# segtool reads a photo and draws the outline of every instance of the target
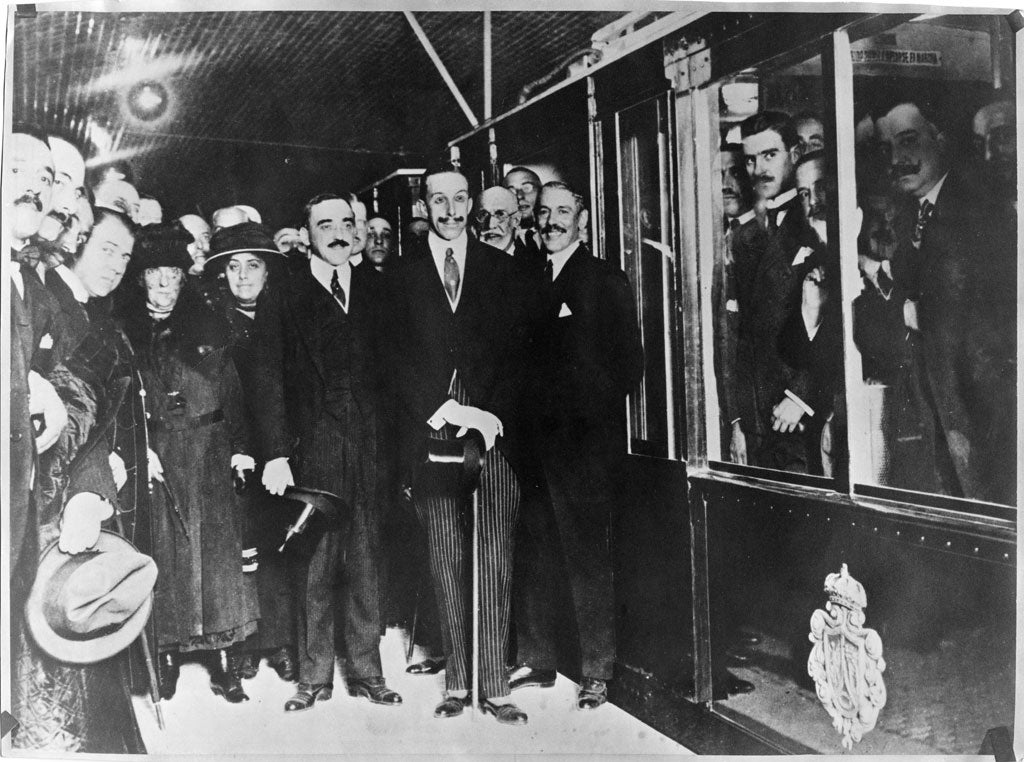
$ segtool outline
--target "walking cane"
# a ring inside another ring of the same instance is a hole
[[[157,677],[147,632],[145,626],[140,630],[139,639],[149,680],[150,696],[155,711],[158,727],[161,731],[166,730],[157,685]],[[115,518],[119,533],[125,537],[125,533],[120,514],[115,511]]]

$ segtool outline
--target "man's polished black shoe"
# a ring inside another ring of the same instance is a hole
[[[268,665],[274,669],[282,680],[289,682],[294,682],[296,678],[296,669],[295,660],[292,651],[289,647],[285,646],[277,650],[268,657]]]
[[[528,715],[513,703],[498,704],[484,698],[480,703],[481,710],[486,714],[494,715],[499,723],[511,725],[525,725],[528,721]]]
[[[524,665],[512,671],[509,676],[509,686],[510,690],[516,690],[522,688],[530,687],[549,688],[554,686],[557,676],[556,670],[550,669],[534,669]]]
[[[755,690],[755,685],[751,682],[741,679],[732,673],[727,671],[722,675],[715,678],[714,683],[713,700],[718,701],[726,700],[732,696],[750,693]]]
[[[368,698],[372,703],[384,705],[396,706],[402,704],[402,698],[398,693],[387,686],[384,677],[378,676],[361,679],[350,679],[347,684],[349,694],[355,697],[362,696]]]
[[[436,674],[445,669],[447,661],[443,658],[427,658],[422,661],[410,665],[406,668],[406,672],[410,674],[419,675]]]
[[[211,671],[211,689],[215,695],[223,696],[229,703],[240,703],[250,700],[241,684],[240,678],[232,668],[232,658],[224,649],[217,652],[217,660]]]
[[[172,652],[166,652],[159,655],[159,694],[161,699],[167,700],[172,699],[175,694],[180,672],[177,654]]]
[[[462,698],[445,694],[443,700],[435,707],[434,714],[434,718],[449,718],[458,716],[462,714],[465,708],[470,702],[470,696]]]
[[[286,712],[298,712],[310,709],[316,701],[327,701],[333,697],[333,687],[332,683],[315,684],[303,683],[299,682],[297,693],[285,703],[284,708]]]
[[[603,680],[592,678],[584,677],[580,685],[577,700],[577,705],[580,710],[592,710],[597,708],[607,702],[607,683]]]

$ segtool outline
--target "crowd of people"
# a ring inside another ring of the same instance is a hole
[[[245,683],[265,663],[297,688],[283,710],[303,712],[332,697],[338,655],[347,693],[390,708],[403,703],[382,672],[379,642],[387,624],[418,622],[411,674],[445,673],[445,688],[433,716],[451,719],[474,703],[506,725],[528,722],[510,692],[554,685],[560,625],[549,596],[562,580],[573,605],[582,660],[575,666],[580,710],[604,705],[615,652],[610,528],[625,438],[620,408],[642,374],[642,352],[630,285],[621,269],[591,255],[584,241],[589,214],[580,193],[519,166],[473,198],[467,178],[448,161],[426,170],[422,184],[423,219],[415,220],[400,253],[391,220],[371,215],[353,195],[330,192],[310,196],[297,227],[270,230],[254,207],[239,205],[167,220],[160,200],[138,192],[127,167],[111,167],[87,185],[85,154],[73,141],[18,125],[9,144],[12,194],[12,592],[16,748],[101,752],[144,752],[130,697],[144,689],[172,701],[183,659],[206,663],[212,692],[235,704],[248,699]],[[454,444],[479,472],[470,480],[433,465],[429,453]],[[479,547],[479,601],[472,605],[471,532]],[[478,695],[473,696],[473,613],[478,619]]]
[[[857,220],[859,262],[863,291],[845,296],[852,303],[853,339],[860,354],[864,386],[853,413],[870,418],[870,473],[859,476],[892,487],[1011,504],[1016,496],[1016,129],[1014,104],[996,98],[973,114],[961,114],[935,87],[922,84],[911,92],[876,87],[856,127]],[[793,116],[765,109],[740,123],[738,142],[724,143],[720,155],[725,230],[713,277],[715,366],[722,425],[723,455],[735,463],[835,477],[848,471],[842,308],[838,247],[828,234],[838,223],[836,168],[825,142],[823,120],[809,111]],[[971,141],[958,137],[969,126]]]

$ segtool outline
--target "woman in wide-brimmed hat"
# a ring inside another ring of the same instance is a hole
[[[185,277],[193,262],[187,248],[193,237],[177,223],[148,227],[140,231],[126,282],[129,290],[122,306],[126,330],[136,354],[145,385],[150,418],[150,444],[162,464],[162,483],[153,485],[154,556],[160,571],[154,606],[161,678],[161,694],[167,698],[174,694],[181,652],[209,652],[212,690],[234,704],[248,699],[234,670],[232,649],[256,631],[259,613],[254,584],[242,571],[243,503],[233,487],[232,473],[251,468],[239,380],[230,352],[227,322],[203,303]]]
[[[270,495],[252,475],[261,473],[264,458],[258,447],[258,437],[251,431],[250,437],[257,466],[246,481],[243,497],[247,502],[245,554],[248,568],[255,575],[259,597],[261,616],[258,632],[247,641],[237,664],[240,677],[251,678],[257,673],[261,654],[266,653],[269,663],[285,681],[295,678],[295,608],[288,581],[288,557],[276,550],[283,540],[291,514],[277,497]],[[213,236],[203,275],[221,296],[222,311],[230,327],[232,356],[240,377],[248,421],[256,420],[251,409],[258,401],[248,392],[253,366],[252,355],[256,317],[260,297],[275,287],[278,279],[284,276],[283,257],[275,245],[268,229],[256,222],[243,222],[217,231]]]

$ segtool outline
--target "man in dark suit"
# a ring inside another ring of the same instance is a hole
[[[466,226],[473,205],[466,177],[447,166],[426,172],[423,186],[431,229],[426,238],[415,241],[393,268],[388,304],[392,334],[388,342],[398,403],[402,459],[420,521],[426,529],[432,573],[447,654],[446,695],[435,711],[437,718],[461,715],[470,688],[472,616],[469,599],[472,578],[471,551],[464,531],[471,500],[460,489],[440,482],[435,473],[421,467],[430,438],[450,438],[473,428],[482,435],[487,451],[478,489],[479,501],[479,670],[482,708],[504,724],[526,724],[527,715],[509,701],[505,661],[509,636],[513,538],[519,510],[520,488],[515,469],[521,461],[515,428],[526,327],[518,271],[510,257],[468,236]]]
[[[324,490],[339,496],[352,511],[352,521],[344,533],[338,527],[325,527],[308,559],[298,563],[295,571],[299,670],[298,692],[285,704],[285,711],[302,711],[333,695],[334,635],[333,589],[340,556],[344,555],[347,581],[344,620],[349,692],[378,704],[397,705],[402,698],[385,684],[380,661],[379,541],[380,503],[376,450],[380,380],[377,333],[379,297],[372,268],[352,268],[348,261],[356,228],[353,210],[345,197],[323,193],[306,204],[305,225],[300,234],[313,253],[306,267],[291,274],[279,290],[269,291],[257,310],[254,397],[261,401],[257,424],[268,454],[262,481],[270,493],[280,495],[289,484]]]
[[[579,636],[582,678],[577,700],[579,709],[595,709],[605,702],[615,656],[615,627],[611,537],[613,516],[626,443],[624,400],[643,374],[642,351],[633,296],[625,274],[613,264],[593,257],[579,237],[589,218],[582,198],[562,182],[548,182],[540,191],[537,219],[547,259],[538,283],[543,302],[533,342],[526,423],[531,428],[531,445],[540,462],[541,495],[524,503],[524,539],[550,570],[565,563]],[[554,578],[527,579],[523,613],[518,620],[519,656],[530,668],[515,674],[516,686],[550,686],[555,680],[555,644],[552,606],[544,604],[543,587],[556,583]]]
[[[539,176],[529,168],[518,166],[510,170],[503,179],[504,187],[515,194],[520,215],[515,233],[515,237],[530,254],[538,255],[542,254],[542,245],[539,232],[536,224],[536,206],[541,186],[541,182]]]
[[[798,139],[792,120],[781,112],[763,111],[741,123],[742,144],[754,190],[766,208],[765,217],[751,220],[736,230],[732,251],[739,316],[736,368],[736,410],[730,449],[739,462],[761,467],[806,472],[807,467],[804,444],[800,433],[802,417],[814,413],[802,398],[806,395],[806,374],[788,368],[778,353],[778,336],[792,305],[798,302],[802,275],[798,268],[806,230],[799,198],[793,185],[795,163],[799,154]]]
[[[898,221],[897,230],[907,230],[893,258],[893,275],[913,360],[910,366],[924,392],[923,418],[934,428],[936,445],[933,450],[943,493],[1005,503],[1015,503],[1016,437],[1016,232],[1012,223],[991,201],[991,194],[973,186],[962,171],[952,165],[950,140],[943,121],[944,112],[925,91],[909,97],[891,99],[875,110],[876,137],[889,157],[890,176],[897,191],[909,200]]]

